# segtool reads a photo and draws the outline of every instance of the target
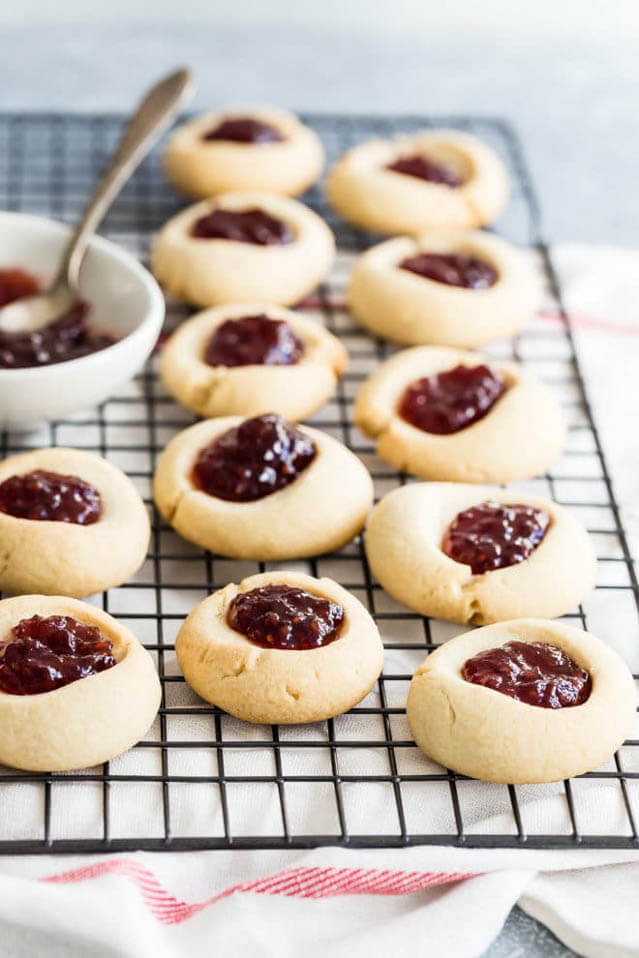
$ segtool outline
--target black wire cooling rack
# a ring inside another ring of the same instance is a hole
[[[180,540],[153,511],[149,485],[157,456],[173,433],[193,420],[161,390],[153,359],[128,388],[97,409],[28,433],[4,432],[0,437],[2,456],[42,445],[74,445],[100,453],[130,473],[153,512],[153,536],[148,560],[134,580],[97,598],[103,607],[132,627],[155,657],[164,690],[158,719],[145,739],[124,756],[100,767],[70,774],[30,774],[0,767],[0,853],[26,853],[228,848],[395,847],[424,844],[452,844],[460,846],[629,848],[638,846],[639,740],[630,740],[604,768],[556,786],[502,786],[477,783],[430,763],[411,742],[403,706],[413,669],[428,652],[460,628],[420,617],[391,601],[371,577],[359,538],[337,554],[294,565],[315,574],[330,574],[363,600],[378,622],[386,647],[385,670],[374,691],[347,715],[309,727],[251,727],[200,701],[186,686],[175,663],[172,640],[189,608],[215,589],[272,565],[233,562],[205,553]],[[425,126],[444,125],[471,131],[496,148],[510,167],[514,195],[497,228],[500,233],[535,250],[547,284],[549,317],[537,319],[522,337],[494,352],[523,362],[557,388],[569,422],[568,449],[552,472],[525,485],[572,508],[588,527],[600,558],[598,588],[567,618],[613,642],[612,628],[636,635],[639,592],[636,575],[599,437],[591,413],[555,271],[541,233],[539,205],[517,140],[511,128],[498,119],[471,117],[379,117],[315,115],[306,119],[319,132],[331,160],[358,141]],[[72,221],[76,219],[119,133],[123,118],[111,115],[0,114],[0,207]],[[311,422],[344,440],[370,467],[378,496],[406,479],[375,458],[373,445],[356,431],[351,418],[353,396],[362,380],[388,350],[356,326],[343,307],[343,286],[349,262],[343,255],[334,276],[320,290],[313,306],[318,315],[348,346],[352,364],[335,397]],[[165,182],[156,150],[134,177],[106,219],[103,231],[145,258],[151,233],[185,203]],[[333,226],[342,250],[358,251],[373,241],[336,219],[316,188],[305,199]],[[169,327],[188,314],[184,308],[169,306]]]

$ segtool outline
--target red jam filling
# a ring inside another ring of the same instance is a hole
[[[205,352],[205,361],[208,365],[230,367],[252,365],[292,365],[299,361],[303,353],[303,344],[293,331],[287,322],[270,318],[263,314],[235,319],[229,319],[220,325],[208,341]]]
[[[43,470],[35,470],[23,475],[13,475],[0,484],[0,512],[19,518],[34,520],[59,521],[82,525],[89,525],[98,521],[101,514],[101,500],[98,491],[89,484],[75,476],[69,476]]]
[[[461,671],[462,676],[466,681],[492,689],[524,703],[534,706],[554,709],[581,705],[589,698],[592,688],[591,675],[562,650],[549,644],[512,641],[500,647],[482,652],[466,661]]]
[[[262,121],[249,117],[233,117],[221,121],[217,126],[206,133],[201,139],[207,141],[228,141],[249,144],[260,144],[276,142],[281,142],[283,138],[279,130],[275,127]]]
[[[504,379],[496,370],[484,364],[474,367],[459,365],[450,370],[417,380],[409,385],[400,398],[398,409],[400,416],[415,427],[432,434],[445,435],[457,432],[471,425],[484,417],[506,390]]]
[[[344,610],[339,604],[297,588],[285,585],[269,585],[236,595],[230,605],[227,620],[230,627],[246,636],[251,641],[261,647],[290,650],[310,650],[329,644],[338,638],[344,618]]]
[[[242,502],[258,500],[288,486],[311,464],[316,454],[315,444],[308,436],[276,414],[265,414],[247,420],[218,437],[200,452],[192,471],[192,479],[195,486],[208,494],[229,501]]]
[[[40,286],[38,281],[35,276],[19,268],[0,268],[0,308],[20,298],[36,295],[40,290]]]
[[[480,574],[513,565],[526,560],[542,541],[550,525],[550,519],[547,513],[535,507],[519,504],[511,505],[488,501],[459,513],[446,531],[442,543],[442,551],[455,561],[470,566],[473,574]]]
[[[285,245],[294,241],[294,233],[288,225],[258,208],[253,208],[242,211],[227,210],[218,208],[195,221],[191,231],[193,237],[201,239],[223,239],[263,246],[274,245]]]
[[[443,284],[470,289],[484,289],[492,287],[495,283],[498,275],[495,269],[487,263],[475,257],[465,253],[438,254],[422,252],[411,257],[406,258],[399,263],[399,268]]]
[[[392,163],[387,165],[386,169],[452,188],[460,187],[462,180],[454,169],[437,162],[427,156],[419,154],[400,156],[400,157]]]
[[[24,333],[0,331],[0,368],[24,368],[54,364],[88,355],[112,345],[116,340],[109,335],[96,333],[91,330],[87,318],[89,307],[85,302],[76,302],[61,317],[36,330]]]
[[[49,616],[44,618],[35,614],[30,618],[21,620],[11,631],[8,639],[0,645],[0,691],[16,695],[31,695],[50,691],[110,668],[116,664],[112,641],[106,638],[99,629],[67,616]]]

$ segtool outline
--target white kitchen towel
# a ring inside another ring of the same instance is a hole
[[[638,250],[568,244],[560,246],[552,253],[566,294],[566,304],[572,319],[579,356],[592,408],[631,542],[631,555],[639,557],[639,441],[637,427],[639,420],[639,255]]]
[[[232,952],[236,956],[285,956],[303,950],[307,956],[477,956],[492,942],[515,902],[540,919],[580,954],[597,956],[639,955],[636,904],[639,892],[639,851],[456,850],[444,845],[368,851],[331,848],[309,851],[218,852],[131,854],[98,857],[5,857],[0,863],[0,953],[21,956],[131,955],[158,958]],[[566,245],[555,251],[589,392],[616,489],[635,549],[639,538],[636,371],[639,358],[639,252]],[[572,784],[579,833],[628,835],[628,819],[624,796],[616,781],[578,779]],[[58,783],[52,789],[51,834],[58,838],[99,833],[101,783],[88,781],[67,791]],[[457,788],[468,834],[516,834],[507,788],[460,781]],[[343,797],[354,831],[392,833],[399,828],[392,788],[385,781],[343,786]],[[563,784],[516,789],[526,834],[562,833],[569,838],[572,826]],[[219,794],[212,784],[190,785],[183,801],[177,784],[171,805],[177,834],[222,833]],[[409,832],[412,822],[426,823],[428,832],[454,836],[456,829],[448,790],[417,782],[402,787]],[[268,836],[282,827],[276,788],[236,785],[231,808],[233,834],[253,833],[258,815]],[[321,788],[287,786],[289,823],[293,832],[335,834],[334,801],[322,801]],[[145,833],[162,814],[161,785],[113,785],[131,789],[126,822],[118,822],[113,799],[112,831],[116,837]],[[0,838],[16,837],[17,823],[42,817],[42,788],[24,784],[4,789]],[[329,752],[318,744],[319,731],[310,727],[280,733],[308,739],[307,747],[281,751],[286,775],[316,774]],[[238,737],[238,749],[225,749],[226,775],[240,774],[245,762],[265,762],[264,776],[272,775],[271,729],[256,730],[252,738],[265,737],[264,755],[241,749],[242,731],[224,717],[225,739]],[[639,660],[636,612],[610,620],[610,604],[605,605],[605,637],[619,648],[637,672]],[[172,775],[218,774],[214,749],[192,748],[170,753]],[[388,770],[386,749],[341,749],[341,772],[351,776]],[[335,739],[383,739],[383,732],[346,716],[336,721]],[[158,773],[159,750],[150,746],[113,762],[110,770],[126,775],[130,763],[145,762],[151,775]],[[203,714],[180,726],[181,740],[211,738],[210,715]],[[414,749],[397,749],[402,772],[423,771],[430,763]],[[390,649],[386,657],[397,673],[413,667],[403,649]],[[627,798],[637,817],[639,806],[638,781],[627,781]],[[624,749],[623,769],[637,773],[636,749]],[[587,615],[594,631],[599,613],[594,598]],[[398,723],[393,738],[409,738],[407,729]],[[396,703],[400,704],[406,689],[398,685]],[[189,692],[176,682],[175,695]],[[550,314],[542,322],[557,323]]]
[[[639,954],[636,908],[639,885],[639,866],[636,853],[485,851],[430,847],[381,851],[326,849],[304,852],[218,852],[137,854],[96,859],[29,859],[4,861],[0,878],[0,952],[21,958],[36,955],[72,958],[97,955],[166,958],[233,953],[240,958],[275,958],[302,953],[309,958],[375,956],[390,958],[422,955],[477,958],[497,935],[515,902],[545,923],[579,954],[590,956],[622,956]]]

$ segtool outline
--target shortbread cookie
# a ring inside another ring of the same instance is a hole
[[[296,427],[273,414],[242,420],[239,416],[202,421],[173,437],[160,458],[154,480],[154,497],[159,510],[180,535],[204,548],[229,557],[259,560],[307,557],[338,549],[360,531],[373,500],[373,483],[366,469],[356,456],[330,435],[305,426]]]
[[[467,632],[447,642],[430,655],[416,671],[409,690],[407,716],[416,744],[432,759],[457,772],[483,780],[502,783],[540,783],[561,780],[593,770],[605,763],[633,730],[637,700],[632,675],[623,660],[605,643],[585,631],[542,619],[518,619]]]
[[[327,182],[327,194],[330,203],[344,218],[365,229],[388,233],[413,233],[442,228],[464,228],[484,225],[496,219],[506,204],[509,192],[508,174],[502,161],[493,150],[471,135],[453,130],[430,130],[402,136],[389,140],[371,140],[354,147],[342,156],[331,170]]]
[[[107,461],[89,452],[68,448],[44,448],[9,457],[0,463],[0,590],[11,593],[39,593],[82,597],[122,584],[138,570],[146,557],[150,534],[149,518],[142,499],[128,477]]]
[[[293,724],[319,721],[343,713],[362,699],[370,690],[382,670],[383,648],[377,627],[362,603],[330,578],[317,579],[297,572],[279,571],[250,576],[238,585],[232,583],[197,605],[182,626],[176,640],[176,653],[187,682],[201,697],[237,717],[255,723]]]
[[[267,193],[225,193],[187,208],[168,221],[159,232],[152,250],[151,267],[157,279],[176,297],[201,306],[240,302],[266,302],[288,305],[299,301],[316,287],[330,270],[335,254],[334,238],[329,228],[316,213],[295,200]]]
[[[350,306],[357,319],[374,334],[405,344],[427,344],[473,347],[516,335],[532,318],[541,303],[541,285],[532,263],[520,250],[499,237],[479,231],[449,232],[427,233],[416,238],[399,237],[388,240],[369,249],[358,258],[351,275],[348,296]]]
[[[565,428],[560,407],[551,390],[518,364],[488,359],[477,354],[448,348],[423,346],[401,351],[383,363],[362,386],[357,396],[354,411],[355,420],[364,433],[377,439],[378,455],[400,470],[428,479],[474,482],[504,482],[541,475],[559,458],[565,442]]]
[[[179,326],[163,349],[160,371],[165,388],[183,405],[202,416],[253,415],[273,411],[295,421],[306,418],[323,405],[334,392],[339,377],[346,370],[348,355],[341,342],[318,322],[286,309],[270,305],[249,303],[224,306],[202,312]]]
[[[372,572],[389,595],[423,615],[478,625],[521,616],[536,615],[552,618],[574,610],[595,584],[596,558],[587,533],[570,512],[550,500],[500,488],[446,483],[415,483],[391,491],[375,507],[366,530],[366,551]]]
[[[164,167],[168,177],[182,192],[195,197],[207,197],[224,192],[257,190],[292,196],[301,194],[319,179],[324,162],[324,151],[317,135],[293,114],[273,107],[260,107],[230,110],[198,116],[179,127],[169,140],[164,157]]]
[[[32,771],[63,771],[99,765],[130,748],[144,735],[154,720],[161,698],[160,683],[150,655],[128,629],[97,607],[62,596],[27,595],[0,601],[0,763]]]

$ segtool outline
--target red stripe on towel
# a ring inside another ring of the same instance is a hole
[[[376,869],[300,867],[232,886],[204,901],[191,903],[178,900],[165,889],[151,870],[132,859],[112,858],[39,879],[44,882],[59,884],[75,883],[111,875],[117,875],[132,881],[137,887],[144,903],[158,921],[167,924],[180,923],[207,907],[233,894],[246,893],[317,899],[346,895],[403,895],[438,886],[458,882],[476,876],[470,873],[412,872]]]
[[[627,324],[604,320],[584,314],[578,313],[571,313],[568,317],[568,321],[571,327],[578,328],[591,329],[624,334],[639,335],[639,325],[635,324]],[[556,312],[542,312],[537,314],[538,318],[544,319],[557,322],[563,322],[563,318],[561,314]]]
[[[594,329],[609,332],[634,335],[639,335],[639,325],[603,320],[583,313],[571,313],[568,317],[569,324],[574,328]],[[335,297],[321,297],[317,295],[312,295],[297,304],[295,308],[300,310],[320,308],[324,307],[336,310],[348,310],[347,299]],[[537,318],[562,323],[564,319],[559,312],[549,311],[545,311],[537,313]]]

